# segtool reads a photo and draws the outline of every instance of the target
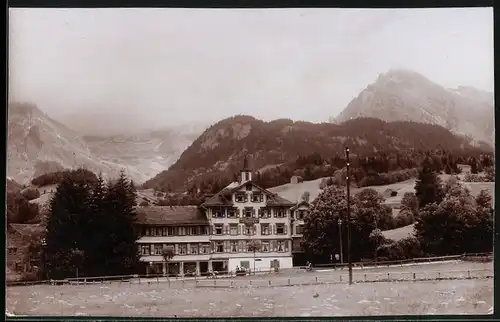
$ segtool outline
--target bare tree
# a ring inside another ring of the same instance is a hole
[[[254,256],[253,271],[255,276],[255,266],[256,252],[261,250],[261,244],[259,240],[256,240],[254,239],[250,241],[247,246],[249,251],[253,252]]]
[[[168,269],[168,262],[175,256],[175,252],[174,247],[170,246],[164,246],[162,249],[162,256],[164,261],[163,264],[163,275],[168,277],[169,274]]]

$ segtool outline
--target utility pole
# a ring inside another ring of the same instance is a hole
[[[342,235],[342,220],[340,219],[338,220],[339,230],[339,234],[340,252],[340,259],[342,265],[344,263],[343,258],[343,252]]]
[[[346,173],[347,195],[347,204],[348,236],[348,245],[347,249],[348,253],[348,259],[349,281],[349,285],[352,285],[352,272],[351,249],[351,216],[350,211],[351,213],[350,204],[350,180],[349,165],[350,167],[349,160],[349,148],[347,147],[345,148],[346,164]]]

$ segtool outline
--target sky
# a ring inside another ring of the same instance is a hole
[[[325,123],[331,116],[336,116],[369,84],[375,81],[379,74],[398,68],[411,69],[446,87],[466,85],[493,92],[494,87],[493,42],[493,8],[369,9],[168,9],[159,8],[139,9],[31,9],[9,9],[9,100],[35,103],[50,116],[90,132],[105,128],[125,131],[135,127],[165,127],[193,123],[211,123],[238,114],[247,114],[265,120],[283,118]]]

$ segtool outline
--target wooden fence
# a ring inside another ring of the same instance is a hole
[[[168,277],[160,274],[156,275],[151,274],[147,275],[138,275],[106,276],[92,277],[70,278],[59,280],[18,281],[7,281],[7,286],[42,285],[85,284],[101,284],[117,282],[122,283],[138,284],[145,283],[153,283],[183,281],[196,281],[226,279],[230,279],[236,277],[236,273],[228,271],[218,271],[214,274],[204,273],[199,276],[181,276],[173,275]],[[481,262],[493,260],[493,253],[477,253],[475,254],[467,254],[447,256],[420,258],[394,261],[372,262],[357,262],[352,264],[356,268],[366,268],[395,266],[399,265],[402,266],[412,264],[439,262],[445,261],[458,260],[480,261]],[[338,269],[343,271],[347,269],[348,264],[322,264],[313,266],[313,269],[329,268]],[[275,274],[274,270],[264,270],[256,272],[257,275]],[[367,273],[364,275],[375,274],[381,274],[379,273]],[[300,269],[305,269],[305,267],[297,267]]]

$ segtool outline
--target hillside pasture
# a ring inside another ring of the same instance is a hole
[[[387,238],[396,241],[409,237],[413,236],[414,232],[414,224],[413,224],[406,226],[395,229],[390,230],[382,231],[382,233],[386,239]]]

